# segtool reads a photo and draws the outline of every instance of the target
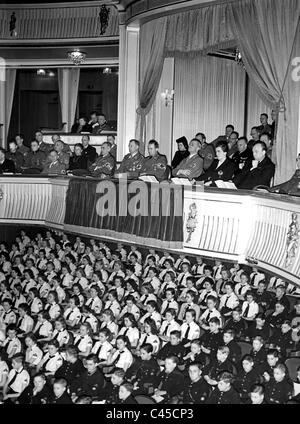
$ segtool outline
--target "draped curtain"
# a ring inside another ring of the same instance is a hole
[[[261,113],[267,113],[269,117],[269,122],[271,122],[271,113],[272,109],[258,96],[256,88],[254,86],[253,81],[249,80],[248,94],[247,101],[248,109],[247,126],[246,135],[249,139],[250,133],[252,127],[261,125],[260,121],[260,117]]]
[[[174,123],[174,140],[184,135],[190,140],[198,132],[204,132],[209,143],[225,131],[224,123],[229,123],[233,124],[239,133],[243,133],[244,117],[245,89],[245,71],[233,61],[225,60],[209,56],[198,56],[180,55],[175,57],[175,78]],[[176,150],[175,144],[172,151]]]
[[[66,131],[69,133],[74,122],[75,117],[78,94],[79,81],[80,75],[80,68],[66,68],[60,69],[59,67],[58,72],[58,80],[60,100],[61,104],[62,122],[66,124]]]
[[[275,183],[282,182],[290,178],[294,171],[294,166],[297,149],[297,121],[291,121],[296,93],[292,93],[292,84],[298,92],[299,88],[291,82],[290,65],[297,39],[300,11],[300,4],[298,0],[242,0],[228,5],[231,16],[232,27],[242,55],[247,72],[255,87],[258,94],[268,106],[279,110],[279,116],[275,149],[277,168]]]

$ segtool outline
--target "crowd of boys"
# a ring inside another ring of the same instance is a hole
[[[300,367],[292,374],[287,365],[290,357],[299,351],[300,310],[299,289],[275,277],[269,277],[259,270],[238,264],[225,264],[217,259],[213,265],[199,257],[172,256],[171,252],[139,249],[135,246],[109,245],[93,239],[85,240],[64,234],[38,233],[30,238],[23,229],[12,245],[0,242],[0,381],[1,401],[5,403],[46,404],[96,403],[119,404],[136,404],[143,395],[155,403],[166,404],[272,404],[299,403]]]

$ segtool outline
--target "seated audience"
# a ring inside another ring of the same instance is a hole
[[[114,157],[110,154],[111,144],[108,142],[104,142],[101,147],[101,151],[102,155],[91,165],[88,168],[92,176],[97,177],[103,178],[112,177],[114,174],[115,169],[116,165],[116,161]]]
[[[201,133],[196,133],[195,138],[199,140],[201,144],[201,148],[198,153],[199,155],[203,160],[203,170],[206,171],[211,165],[215,157],[215,149],[213,145],[214,144],[209,144],[207,143],[205,134]]]
[[[83,144],[83,149],[82,153],[85,158],[87,159],[88,165],[92,164],[95,160],[97,157],[97,153],[95,148],[89,144],[90,142],[90,136],[88,135],[83,135],[81,140],[82,146]]]
[[[42,172],[47,157],[45,153],[39,149],[39,143],[35,140],[31,142],[31,150],[25,157],[24,166],[23,164],[22,170],[23,168],[23,173],[28,174],[38,174]]]
[[[24,157],[23,155],[18,149],[17,142],[16,144],[15,140],[11,140],[9,143],[9,150],[6,154],[6,158],[13,161],[15,166],[15,169],[17,173],[21,172],[21,169],[23,165],[24,161]]]
[[[66,165],[63,163],[59,161],[59,156],[57,152],[58,151],[52,150],[49,154],[48,158],[49,158],[47,162],[45,164],[42,171],[42,174],[52,174],[56,175],[65,174],[66,172]]]
[[[74,147],[74,154],[70,157],[69,166],[69,171],[73,171],[79,169],[87,170],[87,159],[83,154],[83,145],[79,143],[76,143]]]
[[[18,134],[15,136],[15,140],[17,145],[17,150],[25,157],[28,152],[29,154],[30,148],[22,143],[24,143],[24,135],[22,134]]]
[[[214,140],[210,143],[215,147],[216,147],[218,143],[223,142],[227,143],[229,142],[229,138],[231,134],[234,130],[234,126],[230,124],[226,126],[225,131],[225,135],[221,135],[219,136]]]

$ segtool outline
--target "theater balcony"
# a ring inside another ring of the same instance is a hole
[[[235,191],[198,187],[178,186],[167,182],[151,185],[142,181],[128,181],[124,180],[104,181],[89,178],[65,177],[35,177],[1,176],[0,181],[0,223],[8,225],[36,225],[86,236],[111,240],[185,253],[253,265],[293,283],[300,284],[300,270],[299,227],[300,205],[298,199],[287,196],[246,191]]]

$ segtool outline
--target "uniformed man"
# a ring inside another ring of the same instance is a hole
[[[218,379],[217,381],[218,376],[221,372],[226,371],[233,372],[233,366],[229,359],[229,355],[230,351],[227,346],[220,346],[217,351],[216,358],[213,358],[208,365],[204,368],[203,372],[204,378],[210,386],[214,386],[218,384]]]
[[[203,363],[195,362],[189,365],[189,379],[184,389],[182,401],[183,401],[183,404],[200,404],[205,403],[209,396],[210,392],[210,387],[207,382],[203,379],[202,375]]]
[[[17,354],[12,357],[12,368],[9,374],[3,390],[3,399],[8,403],[10,403],[17,399],[28,385],[29,385],[30,381],[30,377],[28,373],[24,368],[23,355]]]
[[[96,127],[96,130],[94,130],[95,126],[93,129],[93,133],[97,134],[101,134],[103,132],[107,131],[111,131],[111,127],[107,124],[106,116],[102,113],[98,115],[97,118],[99,124],[100,125]]]
[[[190,141],[189,145],[189,149],[190,155],[182,160],[177,167],[173,170],[172,174],[174,177],[178,177],[187,178],[191,180],[201,175],[203,171],[203,160],[198,154],[201,148],[201,144],[199,140],[195,138]]]
[[[81,141],[83,147],[82,154],[86,159],[89,165],[93,163],[97,157],[97,153],[95,147],[94,147],[89,144],[90,142],[90,136],[87,134],[86,134],[82,136]]]
[[[235,131],[234,131],[230,134],[228,142],[228,157],[231,158],[236,153],[238,149],[237,146],[237,142],[239,137],[239,133]]]
[[[15,165],[13,161],[7,158],[6,157],[6,153],[4,149],[0,148],[0,174],[5,173],[15,173]]]
[[[167,179],[168,175],[167,160],[166,156],[159,153],[159,143],[155,140],[150,140],[148,144],[148,150],[149,156],[146,157],[140,171],[140,175],[150,175],[155,176],[158,181],[162,181]]]
[[[243,402],[249,401],[249,394],[252,386],[256,383],[260,383],[260,377],[258,373],[256,368],[254,368],[254,361],[252,355],[245,355],[242,360],[242,370],[238,374],[234,383],[234,387],[239,394],[242,401]]]
[[[80,396],[84,394],[85,395],[90,396],[93,400],[98,399],[102,399],[103,395],[103,391],[105,384],[105,380],[102,371],[101,372],[97,366],[98,364],[98,357],[93,354],[87,356],[85,365],[86,369],[80,377],[74,380],[72,384],[70,389],[72,396],[73,401]]]
[[[231,385],[234,379],[232,373],[225,371],[218,376],[218,382],[217,386],[211,394],[206,404],[240,404],[240,399],[238,394]]]
[[[110,152],[112,156],[116,159],[117,155],[117,144],[115,142],[115,135],[111,134],[107,136],[107,140],[105,140],[111,143],[111,148]]]
[[[61,141],[63,145],[63,152],[69,154],[67,155],[72,156],[72,152],[69,145],[61,140],[60,136],[57,134],[53,134],[51,137],[52,143],[53,141],[53,145],[52,148],[55,145],[56,141]]]
[[[66,166],[63,162],[62,164],[59,160],[59,157],[57,151],[53,150],[49,153],[49,162],[45,163],[44,168],[43,166],[42,174],[53,174],[55,175],[66,174]]]
[[[104,400],[105,398],[106,404],[117,404],[119,399],[119,389],[122,383],[124,382],[125,372],[123,369],[115,369],[111,376],[111,381],[109,382],[105,388],[105,392],[103,395]]]
[[[275,193],[286,194],[294,196],[300,196],[300,152],[296,160],[297,168],[294,174],[290,180],[279,185],[275,186],[270,189],[271,192]]]
[[[101,147],[102,156],[100,156],[89,168],[90,173],[91,171],[92,176],[103,178],[111,177],[114,175],[114,171],[116,166],[116,161],[114,157],[110,154],[111,144],[108,142],[104,142]]]
[[[137,178],[140,172],[144,162],[145,158],[140,152],[139,149],[140,144],[138,140],[130,139],[128,147],[130,153],[126,154],[121,162],[120,166],[115,174],[126,173],[129,178]]]
[[[199,152],[198,151],[199,156],[203,159],[203,168],[205,172],[211,165],[215,157],[215,152],[214,145],[212,144],[208,144],[206,141],[206,137],[204,133],[197,133],[195,137],[195,138],[199,140],[201,144],[201,148]]]
[[[43,169],[44,165],[46,161],[46,154],[42,151],[39,149],[39,145],[37,141],[35,140],[31,142],[31,151],[27,154],[25,158],[24,165],[22,168],[24,173],[40,173]]]
[[[61,140],[57,140],[54,145],[54,150],[57,152],[58,156],[58,160],[60,163],[65,165],[66,169],[70,168],[69,167],[69,162],[70,158],[69,154],[65,153],[64,152],[64,144]]]

